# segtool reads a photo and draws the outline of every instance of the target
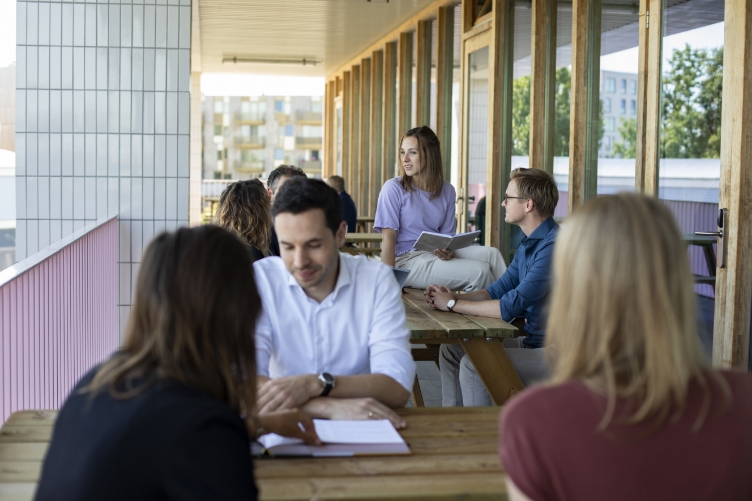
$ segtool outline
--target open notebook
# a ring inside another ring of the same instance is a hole
[[[476,238],[480,235],[480,231],[476,231],[472,232],[453,235],[448,235],[423,231],[414,245],[414,249],[432,252],[436,249],[455,250],[461,249],[472,245]]]
[[[283,437],[273,433],[264,435],[258,439],[258,444],[253,444],[251,452],[255,455],[266,453],[272,456],[307,456],[322,457],[368,455],[401,455],[410,454],[410,449],[389,420],[333,420],[313,419],[314,424],[317,434],[324,444],[320,446],[305,445],[302,440],[293,438]]]

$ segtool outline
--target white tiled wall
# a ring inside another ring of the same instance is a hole
[[[189,224],[189,139],[191,70],[190,66],[191,0],[148,0],[45,2],[19,0],[17,4],[16,161],[17,205],[16,260],[24,259],[86,224],[116,212],[120,217],[119,304],[121,327],[129,314],[133,287],[144,246],[159,232]]]

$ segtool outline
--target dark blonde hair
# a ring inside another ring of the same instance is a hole
[[[705,404],[696,424],[700,426],[709,409],[709,379],[717,381],[728,398],[729,391],[722,378],[709,367],[700,348],[696,330],[695,297],[687,252],[678,227],[670,211],[659,200],[635,194],[622,193],[617,195],[599,197],[588,202],[569,217],[558,235],[554,251],[552,300],[547,325],[547,344],[554,354],[550,383],[559,384],[571,380],[579,380],[593,385],[608,396],[608,406],[601,425],[606,426],[613,416],[617,397],[625,397],[634,403],[634,412],[625,422],[638,423],[650,419],[658,426],[675,410],[681,413],[686,405],[689,382],[696,379],[706,393]]]
[[[556,207],[559,199],[559,194],[557,185],[552,175],[540,169],[526,168],[517,168],[512,171],[511,175],[511,179],[516,180],[516,184],[518,192],[518,203],[528,199],[533,200],[538,213],[541,217],[546,218],[553,216]]]
[[[154,238],[146,250],[139,271],[133,305],[121,350],[98,369],[90,384],[81,391],[95,393],[107,388],[115,398],[124,399],[135,397],[147,388],[161,380],[172,380],[201,391],[227,403],[241,413],[249,414],[255,402],[255,355],[254,334],[256,321],[261,311],[261,301],[256,288],[251,255],[237,236],[217,226],[210,225],[193,228],[182,228],[172,233],[163,233]]]
[[[423,126],[408,130],[402,137],[398,146],[399,170],[402,187],[409,192],[412,192],[414,188],[411,178],[405,175],[405,171],[402,162],[402,155],[399,154],[399,149],[402,149],[402,143],[406,137],[415,137],[418,143],[421,160],[424,165],[423,175],[427,180],[427,191],[431,193],[430,199],[434,199],[440,196],[443,188],[444,181],[440,142],[437,136],[429,127]]]
[[[247,244],[257,248],[265,256],[269,254],[269,246],[271,238],[271,231],[272,223],[270,213],[271,202],[267,191],[262,182],[256,178],[251,180],[239,181],[229,184],[221,194],[216,215],[217,224],[223,227],[234,231],[242,237]]]

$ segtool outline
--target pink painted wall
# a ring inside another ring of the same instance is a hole
[[[0,423],[4,422],[10,414],[18,410],[59,408],[78,379],[94,365],[102,361],[118,347],[117,306],[117,263],[118,238],[117,217],[97,225],[87,227],[68,238],[0,273]]]

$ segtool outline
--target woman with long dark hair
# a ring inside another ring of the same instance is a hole
[[[381,260],[386,264],[412,270],[405,285],[424,289],[433,284],[445,286],[452,290],[472,291],[487,287],[503,274],[507,267],[497,248],[481,246],[472,246],[454,251],[437,249],[432,252],[415,250],[413,246],[423,231],[454,235],[456,231],[456,194],[452,185],[444,180],[439,139],[430,128],[423,126],[408,130],[400,141],[400,176],[387,181],[380,192],[373,230],[382,233]]]
[[[37,491],[37,499],[113,500],[196,499],[257,499],[248,437],[258,434],[261,427],[316,442],[311,420],[297,411],[253,418],[256,391],[254,329],[262,307],[254,278],[252,260],[245,246],[235,235],[214,225],[159,234],[147,247],[139,272],[134,301],[121,350],[83,377],[71,393],[59,413]]]

